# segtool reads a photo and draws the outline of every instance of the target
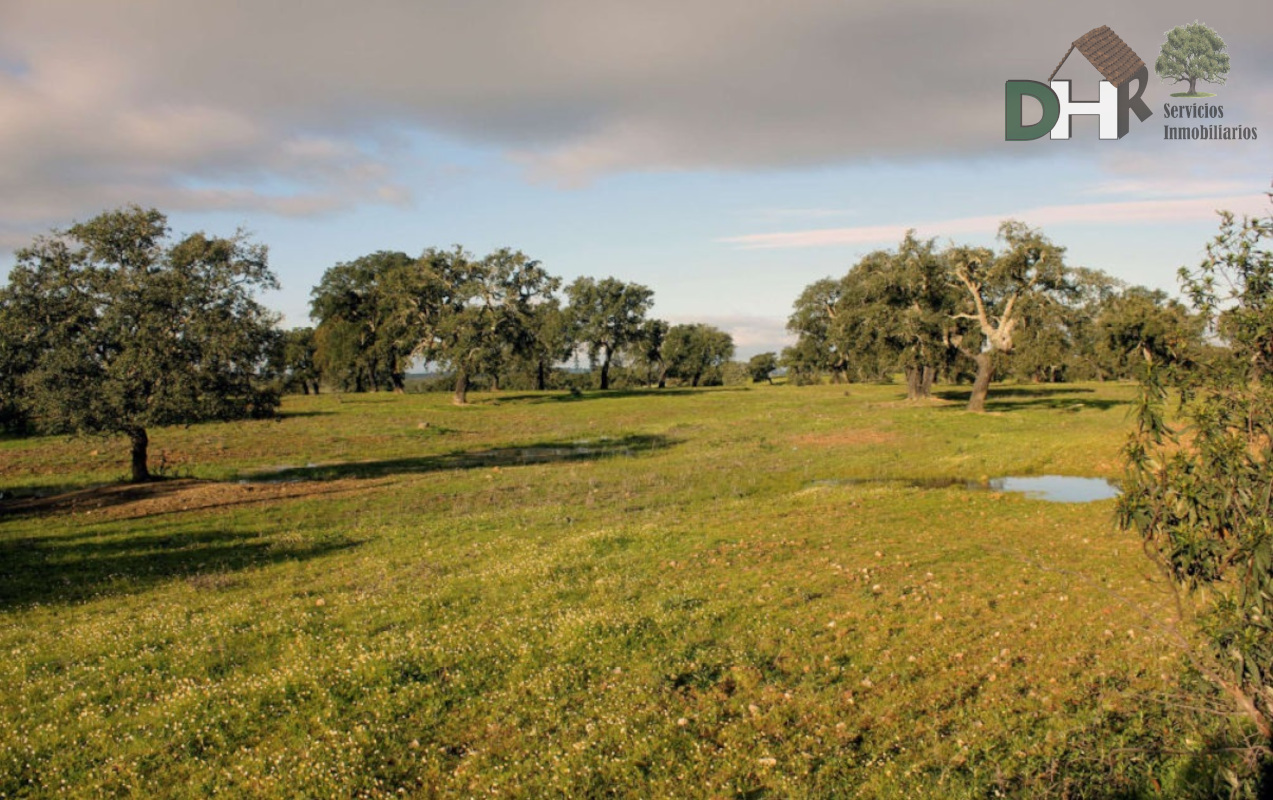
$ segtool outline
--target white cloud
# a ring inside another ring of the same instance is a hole
[[[735,358],[744,360],[756,354],[771,351],[777,353],[787,346],[794,344],[796,338],[786,331],[786,318],[757,315],[734,314],[732,315],[696,315],[692,316],[674,315],[669,320],[674,323],[703,323],[712,325],[731,334],[736,348]]]
[[[1165,29],[1196,17],[1196,3],[1175,0],[1134,7],[1087,0],[1043,6],[998,0],[963,3],[817,0],[742,4],[728,0],[649,0],[639,3],[549,0],[497,4],[491,0],[377,0],[356,4],[296,0],[235,4],[172,0],[156,3],[102,3],[97,0],[6,0],[0,17],[0,148],[0,197],[20,198],[5,204],[3,226],[43,225],[90,213],[124,195],[169,198],[181,207],[238,208],[276,213],[319,214],[366,203],[409,203],[409,188],[394,180],[397,133],[424,130],[504,153],[538,179],[575,186],[609,172],[696,169],[751,170],[852,161],[1030,152],[1002,141],[1002,85],[1006,78],[1044,78],[1072,40],[1097,24],[1110,24],[1150,63]],[[1210,7],[1207,21],[1223,33],[1234,57],[1234,77],[1223,91],[1256,119],[1273,107],[1265,31],[1273,27],[1273,4],[1244,0]],[[1095,76],[1089,65],[1073,58],[1065,70]],[[261,186],[289,186],[279,197]]]
[[[1100,195],[1134,196],[1156,198],[1185,197],[1201,197],[1223,195],[1232,195],[1249,189],[1251,181],[1239,179],[1213,179],[1171,176],[1150,176],[1139,178],[1119,178],[1103,181],[1087,189],[1087,194]]]
[[[1002,214],[964,217],[924,222],[912,225],[882,225],[827,228],[788,232],[750,234],[725,238],[720,241],[748,249],[775,249],[854,245],[898,242],[911,227],[924,237],[995,232],[1004,219],[1019,219],[1033,226],[1043,227],[1069,224],[1102,225],[1146,224],[1201,221],[1215,218],[1217,210],[1228,210],[1238,214],[1261,215],[1269,212],[1269,200],[1265,195],[1246,194],[1230,196],[1053,205],[1022,209]]]

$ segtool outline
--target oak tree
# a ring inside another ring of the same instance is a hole
[[[1064,289],[1067,275],[1063,259],[1064,249],[1052,243],[1041,233],[1020,222],[1009,220],[1000,224],[998,238],[1004,247],[998,252],[985,248],[960,246],[948,249],[946,258],[953,277],[963,288],[960,311],[951,317],[973,322],[974,331],[954,335],[951,341],[976,362],[977,370],[967,410],[983,412],[994,368],[993,353],[1012,354],[1017,327],[1023,323],[1027,304],[1041,301],[1041,295]]]
[[[590,359],[600,364],[600,389],[604,390],[610,388],[610,366],[615,355],[640,338],[644,317],[652,305],[653,291],[641,284],[624,282],[612,277],[597,280],[589,277],[579,277],[566,288],[569,304],[568,309],[577,341],[587,348]]]
[[[674,325],[668,331],[662,350],[669,375],[688,381],[696,388],[710,370],[719,368],[733,357],[734,345],[731,335],[711,325],[699,323]]]
[[[795,344],[784,349],[781,361],[793,374],[797,383],[812,381],[818,374],[829,371],[836,381],[847,378],[848,365],[839,343],[833,337],[833,328],[838,312],[838,305],[843,292],[842,280],[827,277],[808,285],[797,298],[786,326],[787,331],[797,336]]]
[[[1189,95],[1196,95],[1196,84],[1199,79],[1214,84],[1224,84],[1230,68],[1230,60],[1224,40],[1212,29],[1199,21],[1174,28],[1166,34],[1166,38],[1155,64],[1155,72],[1160,78],[1176,83],[1187,82]]]
[[[954,354],[952,339],[962,326],[953,316],[959,299],[956,289],[948,274],[944,256],[937,251],[933,240],[918,240],[909,230],[895,251],[875,251],[862,258],[841,281],[841,294],[830,330],[839,350],[850,364],[856,364],[859,376],[883,377],[900,367],[905,374],[908,399],[928,398],[936,374],[950,364]]]
[[[261,379],[266,359],[276,339],[275,317],[254,298],[258,290],[278,288],[263,245],[253,243],[241,232],[231,237],[212,237],[198,232],[172,243],[165,215],[132,205],[40,237],[19,252],[1,303],[8,328],[22,331],[17,347],[30,358],[17,382],[21,403],[33,426],[46,433],[124,434],[131,443],[131,476],[134,481],[148,481],[148,430],[155,426],[269,416],[277,406],[277,395],[265,388]]]
[[[523,253],[505,247],[478,260],[458,246],[448,251],[429,249],[420,258],[421,290],[414,302],[424,322],[425,332],[415,350],[415,356],[451,369],[455,373],[454,403],[465,405],[470,382],[476,375],[487,374],[495,381],[512,358],[537,358],[543,367],[565,347],[566,331],[553,331],[541,323],[553,323],[550,300],[560,281]],[[536,339],[539,334],[552,335],[554,339]]]
[[[757,383],[763,381],[773,384],[772,374],[778,367],[777,353],[771,352],[765,352],[751,357],[748,362],[747,368],[753,382]]]
[[[423,326],[410,301],[420,293],[417,261],[404,253],[395,251],[378,251],[350,261],[339,263],[325,271],[319,284],[311,291],[311,317],[318,322],[315,334],[316,364],[340,386],[357,392],[387,388],[397,392],[404,391],[406,373],[411,363],[411,353],[425,332]]]

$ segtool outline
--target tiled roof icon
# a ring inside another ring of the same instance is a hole
[[[1138,71],[1146,67],[1145,63],[1136,54],[1109,26],[1101,26],[1090,31],[1074,41],[1049,78],[1049,84],[1075,48],[1114,86],[1120,87],[1134,77]]]

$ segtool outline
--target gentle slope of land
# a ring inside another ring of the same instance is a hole
[[[1177,655],[1151,634],[1171,615],[1134,540],[1111,526],[1112,501],[1062,506],[1005,494],[856,479],[962,478],[1051,473],[1116,477],[1131,386],[999,387],[985,416],[962,411],[966,388],[933,403],[907,404],[896,386],[766,387],[570,395],[502,392],[456,408],[443,395],[289,397],[281,421],[205,425],[152,432],[152,454],[185,480],[49,497],[120,477],[128,451],[119,441],[48,439],[0,441],[0,482],[9,497],[0,528],[0,794],[204,796],[218,791],[271,797],[380,795],[665,796],[875,796],[1100,795],[1173,785],[1188,763],[1154,748],[1188,749],[1185,730],[1158,701],[1176,690]]]

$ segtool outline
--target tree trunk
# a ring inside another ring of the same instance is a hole
[[[935,367],[925,365],[923,366],[909,366],[905,368],[905,372],[907,387],[907,398],[911,400],[928,399],[931,395],[931,389],[935,375]]]
[[[390,374],[392,384],[393,393],[404,394],[405,392],[405,382],[403,373],[394,372]]]
[[[692,387],[698,387],[701,377],[701,373],[695,373],[692,378]]]
[[[541,360],[537,362],[536,381],[536,389],[539,391],[545,391],[547,387],[546,370],[544,362]]]
[[[988,351],[977,354],[975,358],[977,366],[977,372],[967,410],[974,412],[984,412],[993,370],[992,353]]]
[[[464,370],[458,370],[456,376],[456,380],[453,399],[453,403],[457,405],[463,405],[467,403],[468,376]]]
[[[609,388],[610,351],[606,349],[604,359],[601,366],[600,377],[600,390],[606,390]]]
[[[147,464],[148,436],[144,428],[137,428],[128,433],[131,443],[131,480],[135,483],[148,482],[151,478]]]
[[[1196,93],[1196,77],[1189,77],[1189,93],[1192,94]]]
[[[666,388],[667,368],[665,365],[661,366],[658,379],[657,388],[662,389]]]

